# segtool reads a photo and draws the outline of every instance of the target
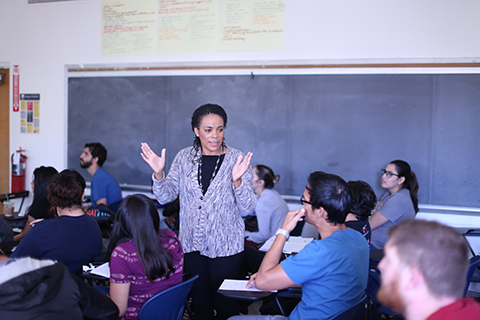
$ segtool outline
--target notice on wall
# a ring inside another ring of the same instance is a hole
[[[274,50],[284,50],[284,45],[285,5],[284,0],[280,1],[276,0],[250,0],[246,1],[230,0],[222,0],[220,6],[219,51],[251,51]]]
[[[285,0],[134,0],[102,0],[102,55],[107,57],[116,56],[154,54],[172,54],[225,51],[241,51],[284,50],[284,20]]]
[[[40,133],[40,98],[40,94],[20,94],[20,133],[31,133],[36,134]]]
[[[154,54],[156,46],[156,1],[148,0],[114,0],[102,0],[102,55],[106,57],[115,56]]]
[[[159,1],[158,17],[157,50],[156,54],[188,53],[203,52],[215,52],[217,49],[217,0],[193,1],[171,0],[169,1]]]

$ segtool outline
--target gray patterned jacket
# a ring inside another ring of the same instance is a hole
[[[217,174],[204,196],[198,182],[198,159],[193,164],[192,159],[197,159],[194,148],[190,147],[180,150],[176,156],[167,175],[162,180],[158,180],[152,175],[153,183],[153,192],[160,203],[168,203],[180,195],[180,232],[179,237],[185,253],[197,251],[202,255],[212,258],[230,256],[243,251],[244,247],[244,223],[239,211],[252,212],[256,204],[256,197],[253,190],[251,166],[243,176],[241,186],[235,190],[233,183],[231,171],[238,157],[245,154],[227,146],[225,157]]]

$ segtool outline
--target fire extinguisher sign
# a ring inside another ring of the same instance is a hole
[[[36,134],[40,133],[39,123],[40,109],[40,94],[20,94],[20,111],[21,133],[32,133]]]

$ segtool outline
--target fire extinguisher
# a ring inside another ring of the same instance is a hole
[[[25,181],[26,161],[27,157],[21,153],[25,151],[21,147],[11,156],[12,166],[12,188],[11,192],[13,193],[20,192],[25,190]]]

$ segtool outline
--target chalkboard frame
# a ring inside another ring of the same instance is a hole
[[[164,137],[161,142],[153,142],[152,146],[158,153],[163,146],[167,147],[168,167],[177,151],[191,144],[193,137],[190,127],[190,116],[194,109],[203,103],[209,102],[222,104],[229,115],[226,136],[228,144],[245,152],[254,151],[253,164],[261,163],[272,166],[275,172],[281,175],[280,183],[276,187],[281,194],[302,194],[309,172],[321,170],[338,174],[347,180],[364,180],[371,184],[379,196],[383,191],[379,184],[379,170],[392,160],[399,158],[409,161],[419,177],[420,185],[419,197],[420,203],[480,207],[480,198],[477,194],[480,184],[471,178],[480,174],[474,163],[480,154],[476,137],[480,131],[475,124],[479,116],[475,108],[480,99],[473,88],[479,83],[477,74],[396,73],[352,74],[268,75],[264,74],[194,75],[189,76],[151,75],[112,75],[104,78],[136,78],[144,76],[149,79],[164,77],[172,79],[165,87],[170,97],[183,96],[181,103],[171,99],[159,112],[166,117]],[[288,97],[274,94],[261,96],[256,90],[236,86],[243,94],[254,98],[243,112],[226,98],[212,91],[214,86],[201,86],[208,89],[206,94],[200,94],[198,84],[189,91],[187,83],[179,85],[176,81],[196,77],[224,77],[248,79],[258,88],[273,89],[288,93]],[[89,129],[85,126],[79,131],[70,125],[70,117],[78,107],[71,103],[70,99],[75,89],[70,86],[71,79],[100,78],[98,73],[80,74],[70,73],[68,77],[68,167],[78,169],[90,181],[88,174],[78,166],[78,156],[83,148],[79,141],[72,143],[72,138]],[[150,184],[149,167],[140,162],[131,168],[127,166],[123,168],[120,160],[133,156],[139,157],[139,141],[128,142],[121,144],[130,151],[122,155],[115,146],[108,146],[109,158],[104,165],[108,172],[120,167],[122,171],[132,170],[133,174],[145,176],[143,185]],[[291,81],[292,77],[328,78],[319,82],[324,89],[322,99],[314,99],[305,94],[305,86]],[[373,93],[367,94],[369,88],[364,79],[375,77],[390,79],[404,78],[403,87],[393,85],[389,87],[386,80],[377,82],[379,92],[386,92],[397,100],[382,99]],[[346,78],[351,78],[351,89],[345,91],[337,86],[336,94],[330,94],[332,85],[330,80],[345,82]],[[338,132],[339,127],[332,126],[339,120],[338,111],[352,115],[340,128],[352,128],[347,132]],[[261,117],[252,119],[251,115],[265,103],[274,104],[276,108],[264,108]],[[347,98],[355,96],[355,92],[362,93],[363,104],[350,105]],[[388,126],[372,130],[369,120],[388,124]],[[364,112],[363,119],[360,110],[366,108],[378,111],[381,105],[386,106],[384,112]],[[312,110],[323,116],[316,127],[312,116]],[[95,134],[84,138],[82,143],[100,140]],[[302,120],[309,121],[308,126],[296,128],[289,121],[300,124]],[[89,122],[93,113],[81,112],[86,115],[82,122]],[[272,122],[265,121],[272,115],[281,117]],[[261,81],[269,77],[277,77],[277,81]],[[302,139],[302,144],[295,137],[295,130]],[[145,140],[151,144],[150,137],[146,132]],[[359,143],[361,137],[372,141]],[[400,124],[387,122],[396,118]],[[259,137],[271,139],[263,143]],[[322,107],[318,108],[317,100],[321,100]],[[106,116],[101,112],[93,116]],[[279,146],[286,148],[277,152]],[[293,107],[292,100],[298,103]],[[352,121],[356,118],[363,121]]]

